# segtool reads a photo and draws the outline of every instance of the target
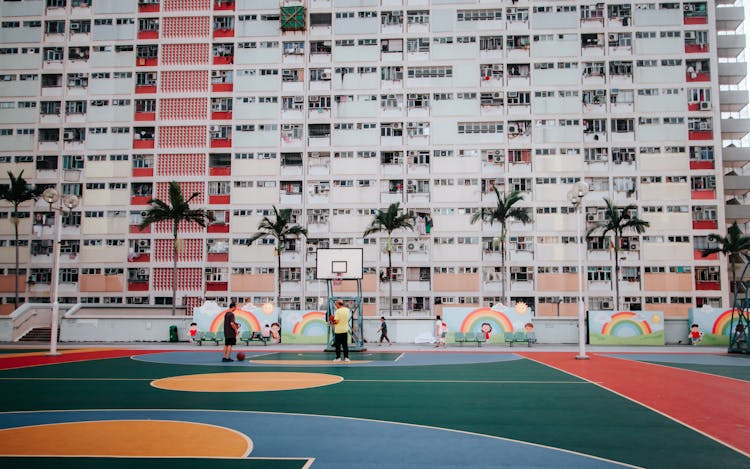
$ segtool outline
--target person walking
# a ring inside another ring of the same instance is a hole
[[[351,310],[345,306],[343,301],[339,299],[335,301],[336,310],[335,310],[333,319],[334,337],[334,344],[336,356],[334,362],[341,362],[341,352],[343,348],[344,362],[349,362],[348,334],[349,330],[349,320],[351,316]]]
[[[440,315],[438,315],[434,324],[435,336],[436,338],[435,343],[435,347],[438,348],[442,344],[444,347],[447,346],[446,341],[447,330],[447,326],[442,320]]]
[[[387,324],[384,317],[382,315],[381,318],[381,323],[379,328],[378,331],[380,333],[379,346],[383,346],[382,345],[383,340],[386,340],[388,342],[389,346],[392,345],[391,341],[389,340],[387,328]]]
[[[236,303],[232,302],[229,306],[229,310],[225,313],[223,327],[224,331],[225,345],[224,345],[222,362],[230,362],[234,361],[231,357],[232,348],[236,343],[237,334],[239,329],[239,325],[235,320],[235,316],[234,312],[236,308]]]

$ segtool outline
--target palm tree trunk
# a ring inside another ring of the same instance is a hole
[[[19,247],[19,233],[18,226],[19,220],[16,215],[17,215],[17,207],[13,214],[14,218],[13,219],[15,238],[15,276],[14,283],[15,287],[14,308],[17,309],[19,300],[19,254],[20,256]]]
[[[281,278],[280,274],[281,266],[281,246],[280,243],[277,249],[277,270],[276,274],[277,282],[277,289],[276,304],[279,309],[278,321],[279,327],[279,343],[281,343],[282,329],[282,324],[280,304],[281,290]]]
[[[388,270],[387,274],[389,290],[389,316],[392,316],[393,309],[393,305],[392,298],[393,298],[392,291],[392,243],[390,235],[388,238],[388,247],[387,245],[388,253]]]
[[[176,316],[176,301],[177,279],[177,275],[178,239],[178,225],[179,221],[175,220],[173,224],[173,264],[172,287],[172,316]]]
[[[619,312],[619,247],[619,236],[615,235],[614,249],[615,259],[615,273],[614,284],[615,288],[614,307],[614,311],[615,313]]]
[[[505,306],[510,306],[509,298],[506,297],[506,282],[507,278],[506,267],[506,234],[505,225],[502,225],[501,228],[501,290],[501,298]]]

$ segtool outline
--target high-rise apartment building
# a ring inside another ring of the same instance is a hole
[[[590,186],[581,210],[588,226],[604,218],[605,197],[622,206],[635,203],[638,216],[651,224],[644,234],[628,234],[620,244],[617,276],[611,238],[585,239],[582,259],[585,300],[589,309],[612,309],[618,281],[621,309],[663,310],[668,317],[684,317],[691,305],[727,305],[730,279],[724,259],[700,256],[711,233],[722,232],[727,222],[750,220],[750,210],[744,203],[750,182],[743,172],[750,154],[739,142],[750,131],[750,123],[739,114],[748,103],[745,81],[743,10],[740,1],[571,0],[567,1],[401,0],[5,0],[0,3],[0,174],[15,173],[38,185],[81,197],[81,205],[63,219],[59,289],[61,303],[171,303],[172,245],[170,227],[158,224],[142,232],[138,226],[151,198],[166,200],[169,181],[178,181],[186,194],[199,193],[193,204],[210,209],[216,218],[207,228],[181,226],[184,247],[178,257],[178,303],[196,306],[205,298],[263,303],[276,297],[276,259],[271,241],[248,242],[260,220],[276,207],[292,208],[296,222],[309,230],[308,240],[289,240],[281,258],[282,309],[315,309],[326,289],[315,277],[315,250],[320,247],[363,247],[365,312],[372,315],[388,311],[387,236],[361,237],[376,210],[397,202],[420,221],[415,231],[397,231],[392,244],[394,309],[406,317],[425,317],[447,304],[486,305],[500,301],[503,275],[510,299],[525,302],[539,315],[569,315],[577,313],[579,258],[576,214],[565,194],[579,180]],[[0,288],[4,310],[12,309],[15,275],[21,276],[24,301],[49,302],[55,212],[42,200],[21,206],[19,272],[15,271],[15,237],[7,203],[0,207]],[[507,272],[501,272],[499,225],[471,223],[472,214],[496,203],[494,189],[521,192],[534,221],[509,224]]]

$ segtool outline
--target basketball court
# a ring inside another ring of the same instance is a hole
[[[270,348],[238,347],[247,354],[244,362],[220,363],[220,348],[163,350],[73,349],[51,358],[42,351],[5,349],[0,354],[0,381],[4,390],[0,420],[0,454],[7,467],[50,465],[57,467],[132,467],[134,457],[142,467],[289,468],[357,468],[636,467],[748,467],[750,450],[750,418],[741,404],[750,391],[750,362],[746,357],[719,353],[628,353],[592,352],[589,360],[575,360],[576,352],[535,350],[516,353],[501,348],[472,351],[454,349],[435,351],[415,346],[352,354],[352,363],[331,363],[332,354],[310,348],[294,350],[276,346]]]

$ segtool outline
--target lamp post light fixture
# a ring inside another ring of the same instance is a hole
[[[58,211],[55,215],[55,221],[53,253],[53,263],[50,293],[50,298],[52,302],[50,346],[49,355],[58,355],[57,348],[59,320],[59,309],[58,290],[60,265],[60,249],[62,225],[62,218],[64,211],[69,213],[80,204],[78,197],[74,195],[66,195],[60,200],[60,194],[55,188],[48,188],[42,193],[42,197],[49,205],[50,211]],[[60,202],[57,207],[52,205]]]
[[[567,195],[569,202],[573,205],[576,216],[578,252],[578,331],[579,353],[575,359],[588,359],[585,347],[585,327],[584,310],[583,287],[583,243],[582,236],[583,200],[589,190],[589,186],[584,181],[580,181],[575,183]]]

